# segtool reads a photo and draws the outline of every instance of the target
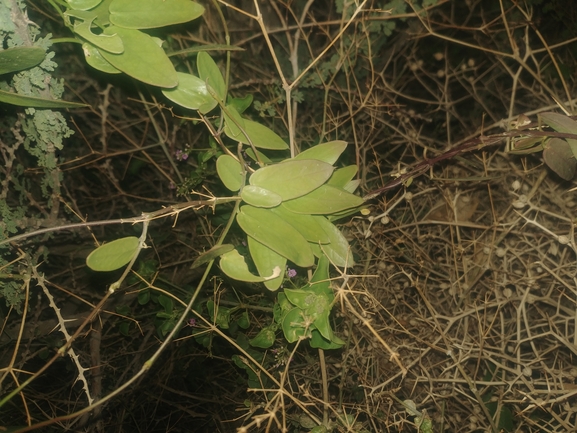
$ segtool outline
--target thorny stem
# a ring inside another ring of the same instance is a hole
[[[381,194],[402,185],[427,171],[435,165],[442,161],[447,160],[468,152],[481,149],[501,143],[502,140],[511,137],[521,136],[536,137],[555,137],[562,138],[577,139],[577,134],[572,134],[550,131],[528,130],[513,130],[502,133],[476,137],[468,140],[437,156],[430,159],[426,159],[414,165],[411,169],[404,173],[399,174],[396,178],[388,182],[383,186],[370,192],[362,198],[366,201],[375,198]],[[527,129],[538,126],[538,121],[526,126]],[[569,118],[575,119],[575,116]]]

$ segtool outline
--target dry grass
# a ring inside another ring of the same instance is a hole
[[[508,155],[505,142],[441,163],[406,186],[370,201],[370,216],[358,216],[343,225],[360,264],[346,274],[335,273],[334,327],[347,344],[342,350],[321,352],[308,348],[306,342],[287,346],[280,337],[272,350],[256,354],[201,316],[195,328],[187,327],[129,392],[100,407],[97,420],[59,421],[75,431],[307,431],[322,422],[340,432],[426,431],[425,423],[431,419],[435,432],[513,431],[518,432],[574,432],[577,388],[577,290],[572,182],[562,182],[540,162],[539,156],[520,157]],[[302,149],[320,140],[343,139],[351,143],[348,160],[359,164],[364,194],[381,186],[418,161],[436,156],[471,137],[503,131],[519,115],[556,109],[558,100],[570,111],[575,105],[575,6],[553,1],[553,13],[523,3],[487,2],[440,2],[420,14],[410,9],[400,15],[383,10],[378,3],[351,4],[342,15],[331,1],[299,3],[269,2],[262,5],[262,23],[252,4],[224,8],[233,43],[248,51],[232,53],[231,89],[236,96],[248,94],[277,114],[265,120]],[[73,116],[82,142],[61,167],[69,180],[63,200],[77,216],[103,220],[136,215],[191,198],[179,196],[170,183],[180,185],[199,166],[195,155],[207,149],[208,134],[201,126],[182,122],[148,95],[148,116],[137,93],[122,93],[123,81],[109,88],[96,76],[69,77],[70,86],[96,109]],[[107,395],[136,374],[160,345],[153,319],[155,306],[136,308],[137,278],[124,296],[104,306],[111,314],[137,314],[127,337],[118,332],[122,317],[107,314],[74,346],[83,364],[103,374],[90,380],[97,399]],[[180,214],[177,221],[161,220],[151,225],[151,260],[156,260],[156,271],[143,277],[154,291],[166,290],[184,301],[200,275],[189,270],[190,262],[218,236],[222,224],[205,210]],[[112,231],[99,226],[88,232],[57,236],[47,244],[51,254],[46,274],[48,290],[77,317],[84,317],[100,299],[106,282],[86,274],[82,258],[92,246],[91,235],[101,240],[132,232],[129,226]],[[39,420],[70,413],[86,405],[73,365],[63,360],[24,393],[28,408],[16,404],[7,421],[16,423],[27,412]],[[271,298],[255,288],[240,286],[215,274],[201,296],[226,305],[240,302],[250,313],[252,326],[246,333],[252,336],[271,321]],[[215,8],[209,7],[201,28],[174,37],[181,48],[197,43],[225,43],[221,23]],[[41,340],[25,340],[14,369],[35,371],[41,366],[37,353],[58,347],[60,337],[41,334]],[[29,327],[49,331],[55,325],[43,299],[30,298],[38,313],[29,319]],[[156,143],[163,139],[171,155],[187,148],[191,156],[186,164],[172,165]],[[247,368],[253,369],[263,386],[247,390]],[[218,196],[219,186],[208,166],[205,188]],[[192,329],[212,336],[207,348],[193,341]],[[301,103],[286,104],[286,97],[304,98]],[[245,369],[230,359],[239,354]],[[80,299],[71,303],[70,291]]]

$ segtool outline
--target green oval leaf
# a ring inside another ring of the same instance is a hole
[[[0,75],[31,68],[39,64],[44,60],[46,53],[44,49],[39,47],[16,47],[10,48],[0,51]]]
[[[293,227],[268,209],[263,209],[246,205],[241,207],[237,217],[237,221],[245,233],[287,259],[299,266],[304,267],[311,267],[314,263],[314,256],[308,243],[304,237]]]
[[[299,338],[304,337],[308,337],[307,332],[307,328],[306,320],[302,313],[302,310],[298,308],[293,308],[283,317],[282,322],[282,328],[287,342],[291,343],[296,342]]]
[[[103,72],[113,74],[118,74],[122,72],[106,61],[98,49],[93,45],[89,43],[84,43],[82,46],[86,61],[92,67]]]
[[[274,291],[278,289],[282,283],[284,278],[287,260],[287,259],[256,240],[249,236],[248,238],[248,246],[252,258],[260,275],[263,276],[272,275],[275,269],[280,269],[280,275],[276,278],[265,281],[264,284],[269,290]]]
[[[208,53],[204,52],[200,52],[197,57],[197,66],[200,79],[207,85],[214,90],[214,91],[222,103],[223,102],[226,94],[226,86],[221,71]]]
[[[323,185],[306,195],[295,199],[283,202],[284,206],[292,212],[306,214],[319,214],[326,215],[362,205],[364,202],[362,198],[354,195],[341,189],[328,185]]]
[[[321,291],[329,294],[331,293],[329,277],[330,277],[329,270],[329,265],[330,263],[327,257],[323,254],[318,260],[316,269],[312,277],[309,282],[311,287],[319,285],[323,285]]]
[[[266,349],[270,347],[274,344],[276,337],[276,326],[268,326],[263,328],[262,328],[260,332],[252,339],[248,342],[251,346]]]
[[[284,206],[279,206],[270,210],[295,228],[308,241],[316,244],[320,243],[325,244],[330,242],[330,239],[324,231],[318,221],[325,217],[312,215],[298,214],[289,211]]]
[[[103,245],[92,251],[85,261],[88,267],[95,271],[104,272],[117,270],[129,263],[130,261],[138,251],[139,245],[139,238],[132,236],[119,239]]]
[[[211,248],[200,255],[191,265],[190,269],[194,269],[204,264],[209,262],[222,255],[234,249],[234,246],[231,244],[223,244],[221,245],[217,245]]]
[[[246,203],[256,207],[271,208],[278,206],[282,203],[282,199],[279,195],[264,188],[252,185],[248,185],[243,188],[241,192],[241,197]]]
[[[246,138],[243,133],[244,127],[244,120],[238,112],[234,106],[227,105],[223,111],[224,118],[225,122],[224,132],[228,137],[236,140],[241,142],[241,136],[246,142]]]
[[[225,154],[220,156],[217,160],[216,166],[218,174],[225,187],[234,192],[240,190],[242,183],[242,169],[240,163],[233,157]]]
[[[282,200],[291,200],[309,193],[325,183],[330,177],[334,169],[331,164],[316,160],[294,160],[261,168],[251,175],[249,179],[249,183],[269,190],[281,196]]]
[[[258,150],[256,150],[256,155],[252,148],[248,147],[247,149],[246,147],[246,153],[254,162],[259,161],[266,165],[272,164],[274,162],[263,153]]]
[[[229,99],[228,104],[232,106],[236,109],[239,114],[241,114],[249,108],[253,101],[253,96],[252,94],[248,94],[241,98],[233,98],[229,97]]]
[[[198,77],[185,73],[177,72],[178,82],[178,86],[172,89],[163,89],[162,92],[169,100],[185,108],[197,110],[204,114],[207,113],[217,106],[217,102],[209,93],[206,87],[206,83]]]
[[[306,310],[314,304],[316,300],[317,295],[313,293],[300,289],[288,289],[288,288],[283,291],[289,301],[294,305],[302,310]]]
[[[347,240],[340,230],[325,217],[321,217],[318,221],[323,230],[328,236],[330,240],[328,244],[319,246],[321,250],[327,256],[334,265],[341,267],[350,267],[354,266],[354,259]]]
[[[272,130],[261,124],[241,117],[235,107],[231,105],[227,105],[224,111],[225,125],[224,132],[229,137],[244,144],[248,144],[252,143],[255,147],[272,150],[284,150],[288,149],[288,145]]]
[[[250,318],[247,311],[244,311],[241,315],[236,321],[236,322],[240,328],[244,329],[248,329],[250,326]]]
[[[323,337],[317,329],[313,329],[311,333],[311,338],[309,342],[312,348],[320,348],[324,350],[339,349],[346,343],[338,337],[333,333],[331,340],[328,340]],[[311,429],[311,433],[313,433]]]
[[[243,256],[236,250],[233,250],[222,255],[220,259],[220,266],[222,271],[231,278],[241,281],[252,282],[256,283],[260,282],[264,282],[270,279],[277,278],[281,271],[280,269],[275,269],[271,275],[267,277],[256,276],[250,272]]]
[[[162,49],[152,37],[138,30],[128,29],[116,26],[110,26],[104,30],[103,34],[108,35],[118,34],[124,45],[124,52],[120,54],[115,54],[104,51],[99,52],[103,58],[116,68],[134,78],[148,84],[161,87],[172,88],[178,84],[178,77],[173,65]]]
[[[113,0],[110,6],[110,21],[114,24],[125,28],[136,29],[145,29],[162,27],[187,22],[195,19],[199,17],[203,14],[204,10],[203,6],[195,2],[188,0]]]
[[[320,160],[333,165],[342,153],[347,148],[347,142],[339,140],[329,142],[317,145],[304,151],[293,158],[292,160],[313,159]]]
[[[329,185],[334,186],[338,188],[344,188],[354,178],[358,171],[357,165],[350,165],[345,167],[335,170],[330,178],[327,183]]]
[[[121,39],[117,34],[113,35],[107,35],[103,34],[97,35],[91,31],[92,22],[95,17],[91,19],[74,25],[74,32],[98,48],[112,53],[119,54],[124,51],[124,45]]]
[[[330,304],[326,304],[326,297],[319,296],[318,302],[315,306],[320,310],[321,306],[323,309],[318,314],[315,319],[313,323],[314,327],[320,332],[323,337],[329,340],[332,339],[333,333],[329,320],[330,312]]]

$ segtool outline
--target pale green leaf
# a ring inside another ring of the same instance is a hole
[[[109,18],[109,9],[110,3],[114,0],[103,0],[97,7],[90,10],[79,10],[69,9],[64,12],[64,16],[67,21],[67,23],[72,24],[70,17],[76,18],[85,21],[93,22],[101,28],[107,27],[110,23]]]
[[[258,150],[256,151],[256,155],[258,155],[258,160],[254,153],[252,148],[248,147],[247,149],[246,147],[246,154],[254,161],[259,161],[265,164],[272,164],[272,160],[269,158],[263,153]]]
[[[327,215],[328,220],[331,222],[337,221],[341,219],[358,213],[359,212],[367,211],[368,209],[366,205],[363,205],[365,206],[346,209],[342,211]]]
[[[136,29],[145,29],[162,27],[187,22],[195,19],[201,16],[205,9],[199,4],[193,1],[187,0],[113,0],[110,6],[110,21],[114,24],[125,28]]]
[[[330,282],[328,281],[330,276],[329,271],[329,266],[330,262],[327,257],[323,254],[318,260],[316,269],[310,281],[311,286],[318,284],[316,283],[325,284],[326,282],[327,286],[322,290],[329,289],[330,292]]]
[[[288,343],[292,343],[297,341],[302,337],[306,337],[310,335],[310,331],[306,329],[305,318],[302,313],[302,310],[298,308],[294,308],[285,314],[282,320],[282,325],[283,332]]]
[[[86,107],[89,105],[59,100],[48,99],[26,96],[0,90],[0,102],[18,106],[41,108],[81,108]]]
[[[113,271],[121,268],[130,262],[131,260],[138,251],[140,239],[132,236],[119,239],[103,245],[92,251],[86,260],[87,266],[93,270],[102,272]]]
[[[242,118],[236,109],[231,105],[227,105],[224,111],[225,123],[224,131],[227,136],[244,144],[248,144],[252,143],[255,147],[264,149],[275,150],[284,150],[288,149],[288,145],[273,131],[265,126],[247,119]]]
[[[361,181],[360,179],[354,179],[356,180],[352,180],[346,184],[343,188],[346,191],[352,194],[353,193],[355,192],[359,185],[360,185]]]
[[[84,11],[87,10],[94,8],[100,4],[102,0],[66,0],[68,4],[72,9]]]
[[[246,205],[241,207],[237,217],[237,222],[246,234],[254,238],[277,253],[301,267],[311,267],[314,263],[314,256],[308,243],[304,237],[293,227],[268,209],[263,209]]]
[[[347,143],[343,141],[338,140],[316,145],[304,151],[293,158],[293,160],[312,159],[320,160],[333,165],[342,153],[347,148]]]
[[[295,213],[310,214],[321,214],[326,215],[362,205],[364,202],[362,198],[354,195],[341,189],[328,185],[323,185],[306,195],[283,203],[287,209]]]
[[[256,283],[265,281],[269,279],[277,278],[281,271],[280,269],[275,269],[268,278],[254,275],[250,272],[243,256],[236,250],[233,250],[222,255],[220,259],[220,266],[222,271],[228,276],[236,280]]]
[[[330,305],[324,305],[324,309],[317,315],[313,323],[316,328],[321,334],[325,338],[330,341],[333,336],[333,332],[329,321],[330,309]],[[326,297],[319,297],[320,302],[316,305],[322,305],[321,303],[326,301]]]
[[[195,260],[191,265],[190,269],[195,269],[202,265],[211,261],[224,254],[233,250],[234,246],[231,244],[224,244],[220,245],[217,245],[211,248],[200,255]]]
[[[234,192],[240,190],[242,183],[242,168],[239,162],[231,156],[226,154],[221,156],[217,159],[216,168],[218,174],[225,187]]]
[[[89,43],[84,43],[82,46],[86,61],[92,67],[103,72],[113,74],[118,74],[122,72],[113,66],[106,60],[104,58],[98,49],[93,45]]]
[[[226,94],[226,87],[224,79],[220,70],[217,65],[208,53],[204,52],[199,52],[197,59],[197,68],[200,79],[206,83],[215,92],[217,97],[223,102]]]
[[[93,18],[74,25],[74,32],[98,48],[115,54],[121,54],[124,50],[124,45],[121,38],[117,34],[111,35],[102,34],[98,35],[93,33],[91,29],[92,23],[95,17],[91,17]]]
[[[264,188],[257,186],[251,185],[247,185],[242,189],[241,193],[241,197],[246,203],[256,207],[271,208],[275,207],[281,204],[282,200],[281,196]]]
[[[251,346],[266,349],[270,347],[274,344],[276,337],[276,325],[274,326],[267,326],[261,329],[257,335],[252,339],[248,342]]]
[[[321,251],[323,251],[333,264],[340,267],[351,267],[355,264],[349,244],[346,238],[338,228],[324,217],[323,216],[319,222],[324,232],[328,235],[330,241],[328,244],[320,246]]]
[[[201,113],[206,114],[217,106],[217,101],[211,96],[206,87],[206,83],[200,78],[190,74],[177,72],[178,82],[177,88],[169,89],[163,89],[162,92],[168,99],[177,104],[188,109],[199,110]]]
[[[289,211],[284,206],[279,206],[270,210],[295,228],[308,241],[316,244],[319,243],[325,244],[330,242],[330,239],[324,231],[319,223],[319,220],[325,217],[315,215],[297,214]]]
[[[152,37],[138,30],[128,29],[116,26],[110,26],[104,30],[104,34],[109,35],[117,34],[122,39],[125,49],[122,54],[115,54],[104,51],[100,52],[104,59],[121,71],[136,79],[148,84],[160,87],[173,88],[178,84],[178,77],[174,67],[162,49],[158,45]]]
[[[239,141],[243,142],[242,139],[246,140],[242,131],[244,130],[245,126],[245,121],[235,108],[231,105],[227,105],[223,111],[224,119],[225,121],[224,132],[228,137],[233,139]]]
[[[328,340],[323,337],[317,329],[313,329],[311,333],[310,346],[313,348],[320,348],[324,350],[338,349],[342,347],[346,343],[338,337],[333,333],[331,340]],[[313,433],[312,429],[310,433]]]
[[[301,289],[288,289],[288,288],[283,291],[289,301],[294,305],[302,310],[306,310],[313,305],[314,305],[317,300],[317,295],[311,292],[306,291]]]
[[[333,173],[331,177],[327,182],[327,184],[335,187],[344,189],[347,184],[354,178],[358,171],[358,167],[355,165],[350,165],[345,167],[337,169]]]
[[[109,15],[110,17],[109,9],[111,4],[113,0],[104,0],[95,8],[90,10],[91,15],[96,17],[95,23],[101,27],[105,27],[110,24]]]
[[[249,179],[249,183],[269,190],[281,196],[283,200],[290,200],[304,195],[309,193],[325,183],[330,177],[334,169],[331,164],[316,160],[294,160],[261,168],[252,174]]]
[[[246,119],[244,119],[245,126],[244,131],[250,139],[255,147],[264,149],[275,150],[284,150],[288,149],[288,146],[282,138],[269,128],[259,123]],[[249,144],[248,139],[241,133],[241,137],[235,139],[245,144]]]
[[[248,247],[252,258],[260,275],[263,276],[271,275],[276,268],[281,270],[279,277],[264,282],[265,285],[269,290],[274,291],[278,289],[282,283],[284,278],[287,260],[287,259],[256,240],[248,235]]]
[[[0,75],[8,73],[15,72],[31,68],[39,64],[44,60],[46,53],[44,49],[39,47],[28,47],[23,46],[17,47],[10,48],[0,51]]]
[[[229,97],[228,105],[235,107],[238,113],[242,114],[247,109],[249,108],[253,101],[253,97],[252,94],[248,94],[241,98],[233,98]]]

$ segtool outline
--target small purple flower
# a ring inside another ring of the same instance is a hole
[[[175,158],[179,161],[184,161],[188,159],[188,154],[179,149],[175,153]]]
[[[196,319],[194,318],[192,318],[188,320],[188,325],[194,327],[196,326]]]
[[[290,278],[292,278],[296,276],[297,275],[297,271],[294,269],[288,268],[287,272],[287,276]]]

